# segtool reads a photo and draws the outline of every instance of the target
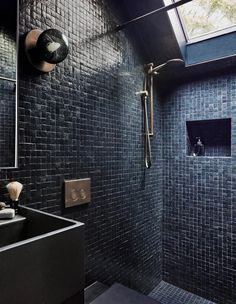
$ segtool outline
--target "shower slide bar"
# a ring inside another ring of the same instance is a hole
[[[177,68],[185,64],[183,60],[178,58],[170,59],[170,60],[155,67],[153,63],[145,64],[144,71],[144,75],[143,90],[135,93],[140,96],[143,103],[144,115],[144,159],[146,168],[150,168],[152,163],[151,144],[150,137],[154,135],[154,105],[153,82],[153,78],[155,75],[159,75],[161,70],[167,67]],[[149,120],[148,113],[148,107],[150,114],[150,118]],[[148,124],[150,120],[150,125]]]
[[[147,79],[145,76],[144,81],[144,90],[139,92],[136,92],[136,95],[140,95],[143,103],[144,115],[144,157],[146,169],[151,167],[151,148],[150,135],[149,128],[148,109],[148,104],[147,106],[149,94],[149,89],[147,86]]]

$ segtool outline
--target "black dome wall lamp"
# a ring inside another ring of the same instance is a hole
[[[27,57],[30,63],[37,69],[42,72],[50,72],[55,68],[56,64],[61,62],[67,57],[69,50],[68,45],[68,41],[65,35],[58,30],[54,29],[49,29],[44,31],[37,29],[35,29],[27,33],[25,40],[25,49]]]

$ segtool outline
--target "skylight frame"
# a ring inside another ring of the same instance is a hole
[[[213,38],[219,36],[231,33],[236,31],[236,23],[227,27],[220,29],[215,30],[208,32],[207,33],[198,35],[191,38],[189,35],[185,24],[184,17],[183,17],[179,7],[177,8],[175,8],[176,13],[182,28],[184,36],[185,36],[187,45],[188,44],[191,44],[197,42]],[[179,0],[170,0],[174,3]]]

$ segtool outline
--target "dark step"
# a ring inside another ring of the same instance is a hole
[[[113,285],[107,290],[93,301],[92,300],[91,304],[160,304],[160,303],[149,297],[139,293],[120,284],[115,283],[114,285]]]

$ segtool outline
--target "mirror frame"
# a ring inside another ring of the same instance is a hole
[[[16,45],[16,79],[15,84],[16,88],[15,95],[15,145],[14,158],[14,162],[13,166],[5,167],[1,167],[0,165],[0,170],[5,169],[14,169],[18,168],[18,108],[19,88],[19,77],[18,72],[19,72],[18,68],[19,52],[19,0],[16,0]]]

